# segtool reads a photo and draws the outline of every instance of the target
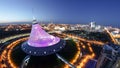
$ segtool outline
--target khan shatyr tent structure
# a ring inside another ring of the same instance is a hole
[[[41,26],[37,23],[35,19],[34,18],[32,28],[29,39],[25,42],[23,43],[21,47],[24,52],[30,55],[37,56],[44,56],[49,55],[55,53],[59,51],[63,48],[64,48],[65,44],[65,41],[61,39],[58,37],[53,36],[49,34],[45,31],[43,30]]]

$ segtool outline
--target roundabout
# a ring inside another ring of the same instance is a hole
[[[78,61],[81,57],[82,55],[80,54],[82,54],[80,46],[81,47],[86,48],[86,44],[85,46],[82,41],[79,39],[79,40],[74,43],[76,43],[77,51],[74,55],[73,59],[72,57],[71,60],[69,62],[74,65],[77,67],[75,68],[84,68],[86,63],[91,59],[94,59],[95,55],[95,53],[94,53],[92,48],[91,45],[93,43],[88,43],[87,45],[89,49],[89,52],[90,50],[91,54],[86,55],[79,61]],[[15,63],[15,61],[14,63],[11,57],[12,51],[14,48],[15,47],[20,43],[25,41],[29,38],[27,37],[23,38],[21,38],[17,40],[16,40],[5,47],[5,48],[2,52],[0,56],[1,59],[0,60],[2,62],[4,62],[0,64],[0,67],[3,68],[7,67],[12,68],[18,68],[18,67]],[[65,35],[69,36],[67,37],[74,38],[75,40],[75,36],[71,36],[67,34],[64,34],[64,35],[62,34],[65,38],[66,36]],[[62,68],[69,68],[69,65],[65,64],[63,64]],[[101,43],[99,42],[100,43],[95,43],[97,44]],[[84,42],[86,42],[85,40]]]
[[[7,46],[4,50],[1,55],[1,59],[4,59],[0,61],[3,61],[5,63],[1,64],[1,66],[2,68],[7,67],[12,68],[16,68],[20,67],[16,65],[16,64],[11,57],[12,53],[12,52],[17,45],[18,47],[18,44],[27,40],[28,38],[27,36],[26,38],[22,38],[15,41],[8,45]],[[63,66],[64,67],[65,67],[64,63]],[[67,66],[66,65],[66,67],[67,67]]]

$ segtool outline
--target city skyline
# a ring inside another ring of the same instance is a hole
[[[119,26],[120,24],[119,25],[120,19],[119,21],[120,16],[119,11],[120,13],[120,7],[119,9],[120,4],[119,3],[120,1],[116,0],[98,0],[100,1],[93,0],[89,1],[85,0],[1,0],[0,3],[0,23],[9,22],[15,22],[32,21],[32,16],[35,16],[38,20],[39,21],[47,21],[60,22],[74,24],[72,23],[77,23],[81,24],[81,23],[85,24],[91,21],[96,21],[98,24],[103,25],[115,25]],[[35,11],[32,11],[33,10]]]
[[[95,22],[91,22],[91,23],[87,25],[75,24],[59,24],[51,23],[45,24],[43,23],[39,24],[33,17],[33,21],[30,22],[33,24],[10,24],[0,25],[0,53],[1,51],[0,56],[0,68],[22,68],[26,67],[30,68],[50,68],[48,67],[55,68],[70,68],[68,67],[75,68],[120,68],[120,42],[120,29],[106,26],[96,25]]]

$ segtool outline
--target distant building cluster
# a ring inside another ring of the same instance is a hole
[[[24,30],[31,29],[31,25],[29,24],[12,24],[8,25],[0,26],[0,30],[5,31],[17,31]]]
[[[60,31],[58,30],[63,31],[69,29],[69,25],[67,24],[57,24],[49,23],[51,24],[47,24],[46,28],[52,31],[53,30],[57,30]],[[44,27],[45,27],[45,26],[44,25]]]
[[[84,25],[82,24],[56,24],[50,23],[45,26],[42,26],[45,28],[51,30],[61,31],[70,30],[82,30],[95,31],[101,31],[105,28],[102,26],[98,25],[97,26],[95,22],[90,22],[92,23]]]
[[[110,32],[114,35],[120,34],[120,29],[118,28],[114,28],[110,26],[106,28],[109,29]]]
[[[44,24],[45,23],[41,24],[40,24],[43,28],[51,31],[59,31],[72,30],[83,30],[95,32],[100,32],[104,31],[104,27],[106,26],[97,25],[96,22],[91,22],[88,24],[56,24],[52,23]],[[24,30],[31,29],[31,26],[33,25],[29,24],[10,24],[8,25],[0,26],[0,30],[7,31],[13,31],[16,30],[14,31]],[[106,27],[107,28],[114,34],[119,33],[120,33],[120,30],[118,28]]]

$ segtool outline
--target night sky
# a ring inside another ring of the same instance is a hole
[[[34,16],[40,21],[53,21],[57,23],[57,22],[62,23],[81,23],[85,24],[91,22],[89,21],[94,21],[101,25],[120,25],[120,0],[0,0],[0,23],[7,22],[25,21],[32,21],[32,17]],[[32,11],[33,8],[33,13]]]

